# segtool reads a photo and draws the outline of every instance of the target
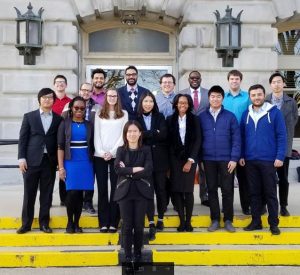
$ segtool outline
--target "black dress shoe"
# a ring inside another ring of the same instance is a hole
[[[280,209],[280,215],[282,216],[286,216],[284,217],[290,216],[290,214],[286,207],[284,206],[283,205]]]
[[[242,211],[244,215],[251,215],[251,212],[249,208],[247,209],[243,209]]]
[[[29,228],[21,227],[15,232],[18,234],[23,234],[28,232],[32,230]]]
[[[277,227],[279,226],[272,226],[271,225],[270,230],[273,236],[274,235],[280,235],[280,233],[281,233],[279,228]]]
[[[40,231],[43,231],[45,233],[52,233],[52,230],[49,226],[43,225],[40,227]]]
[[[156,228],[157,231],[163,231],[164,229],[164,225],[163,221],[157,221]]]
[[[177,226],[177,231],[180,232],[184,232],[185,230],[185,225],[184,224],[180,224],[178,228]]]
[[[262,225],[260,224],[256,224],[252,222],[251,223],[243,229],[246,231],[262,230],[260,229],[262,229]]]
[[[83,233],[83,231],[81,227],[77,226],[75,226],[74,229],[74,233]]]
[[[185,231],[188,232],[193,232],[193,228],[191,224],[192,223],[186,223],[185,227]]]
[[[73,227],[74,226],[69,226],[71,227],[67,226],[66,229],[66,233],[71,234],[75,233],[75,231]]]
[[[201,204],[202,205],[209,207],[209,200],[204,200],[206,201],[202,201]]]
[[[148,237],[150,242],[151,241],[155,240],[156,236],[156,229],[154,225],[155,224],[150,224],[149,228],[149,232]]]

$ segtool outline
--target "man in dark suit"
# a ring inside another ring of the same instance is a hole
[[[121,99],[122,107],[122,108],[128,112],[129,120],[136,120],[137,116],[137,106],[141,95],[146,92],[149,92],[149,90],[145,88],[138,85],[137,84],[138,75],[138,71],[136,67],[131,65],[132,66],[128,66],[125,70],[125,79],[127,84],[124,86],[118,89],[118,93]]]
[[[20,131],[18,149],[19,168],[23,174],[24,184],[24,192],[22,214],[22,225],[17,231],[18,234],[22,234],[31,230],[34,214],[34,206],[38,188],[40,191],[40,201],[39,222],[40,230],[46,233],[52,233],[52,230],[49,226],[50,212],[50,208],[52,201],[52,195],[57,164],[57,131],[62,118],[58,115],[52,112],[52,107],[56,97],[55,92],[49,88],[42,88],[38,94],[38,100],[40,108],[34,111],[25,114],[23,120]]]
[[[193,113],[198,116],[201,112],[205,111],[209,106],[208,91],[206,88],[201,87],[201,84],[202,80],[200,72],[196,71],[192,71],[189,75],[188,82],[189,80],[190,87],[180,91],[179,93],[183,94],[187,94],[191,95],[192,99],[193,99],[194,107]],[[200,161],[198,165],[199,169],[199,188],[201,204],[207,206],[209,206],[208,197],[208,190],[206,182],[204,170],[203,165]]]

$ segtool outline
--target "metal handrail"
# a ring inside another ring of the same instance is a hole
[[[18,144],[18,139],[0,139],[0,145],[13,145]],[[0,165],[0,168],[19,168],[19,166],[17,165]]]

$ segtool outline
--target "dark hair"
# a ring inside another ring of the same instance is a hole
[[[85,99],[84,101],[83,97],[79,96],[74,97],[71,101],[70,100],[68,114],[71,119],[73,115],[72,109],[74,105],[75,102],[77,101],[81,101],[85,104],[83,105],[86,106]],[[85,111],[83,114],[83,118],[85,118]]]
[[[194,70],[190,72],[189,75],[189,79],[192,73],[196,73],[199,74],[199,75],[201,79],[201,73],[198,71]]]
[[[141,133],[141,134],[138,141],[138,147],[139,149],[142,145],[142,131],[143,131],[142,127],[139,122],[138,122],[134,120],[128,120],[124,126],[123,131],[123,141],[124,143],[123,147],[127,149],[128,147],[129,149],[129,144],[127,139],[127,135],[128,129],[131,125],[135,125],[139,130]]]
[[[273,79],[273,78],[277,77],[281,77],[284,83],[286,82],[284,77],[280,72],[276,72],[272,74],[269,79],[269,84],[271,84],[271,83]]]
[[[264,94],[265,94],[265,90],[264,86],[263,86],[260,84],[254,84],[256,85],[252,85],[249,89],[248,92],[250,96],[250,92],[253,90],[260,89],[262,89]]]
[[[132,65],[129,65],[125,70],[125,74],[126,74],[127,70],[131,69],[136,71],[137,75],[138,73],[138,71],[136,67]]]
[[[46,95],[51,94],[53,95],[53,99],[55,102],[56,96],[56,95],[54,91],[50,88],[43,88],[38,92],[38,96],[37,94],[39,105],[40,103],[40,99],[41,97]]]
[[[223,99],[224,97],[224,91],[222,87],[218,85],[215,85],[211,87],[208,92],[208,96],[209,98],[210,94],[214,92],[214,93],[218,93],[222,95]]]
[[[241,81],[243,78],[243,74],[238,70],[234,70],[236,69],[229,71],[227,75],[227,80],[229,80],[230,76],[238,76],[240,79]]]
[[[67,78],[63,75],[56,75],[53,82],[55,84],[56,79],[60,78],[64,79],[66,84],[67,84]]]
[[[159,83],[161,84],[162,83],[162,79],[165,78],[172,78],[173,80],[174,86],[176,84],[176,80],[174,76],[171,74],[167,73],[165,74],[160,77]]]
[[[174,98],[173,102],[173,106],[172,106],[175,113],[177,114],[179,113],[178,110],[177,106],[179,101],[180,96],[181,97],[183,97],[187,98],[189,108],[188,106],[187,114],[188,112],[192,112],[193,108],[193,102],[192,97],[188,94],[177,94]]]
[[[103,69],[99,68],[95,68],[97,69],[92,70],[91,74],[91,78],[93,79],[95,74],[103,74],[104,78],[108,77],[107,76],[107,74]]]
[[[124,113],[122,109],[121,99],[116,89],[114,88],[109,88],[106,92],[104,98],[104,103],[102,108],[99,114],[99,116],[100,118],[109,119],[109,104],[107,100],[107,95],[108,91],[116,91],[117,97],[117,101],[114,107],[115,115],[114,114],[114,119],[116,119],[120,118],[124,116]]]
[[[148,92],[142,94],[140,97],[138,105],[137,112],[138,116],[142,116],[142,115],[144,112],[142,104],[143,100],[148,96],[151,97],[154,103],[154,105],[152,111],[153,114],[159,113],[159,110],[155,97],[152,92],[148,91]]]

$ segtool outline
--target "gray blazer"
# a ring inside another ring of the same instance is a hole
[[[200,88],[201,97],[200,104],[197,110],[193,110],[193,114],[195,114],[197,116],[202,112],[206,110],[207,107],[209,107],[208,92],[209,91],[205,88],[201,87]],[[192,96],[193,99],[193,96],[191,94],[190,87],[180,91],[179,93],[182,94],[188,94]]]
[[[284,118],[287,131],[287,143],[288,141],[287,147],[287,151],[286,156],[291,158],[293,140],[294,134],[294,130],[298,120],[298,109],[296,101],[292,98],[285,94],[283,94],[283,103],[281,108],[281,112]],[[271,99],[272,94],[268,94],[266,97],[266,101],[272,104]]]

